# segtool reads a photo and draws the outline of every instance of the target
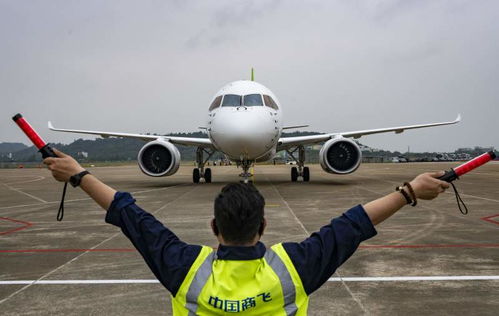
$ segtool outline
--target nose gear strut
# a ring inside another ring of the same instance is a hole
[[[249,172],[249,170],[253,164],[253,161],[246,160],[242,160],[237,162],[237,166],[242,168],[243,170],[243,172],[239,175],[242,179],[239,181],[242,183],[248,183],[253,181],[250,179],[253,175]]]

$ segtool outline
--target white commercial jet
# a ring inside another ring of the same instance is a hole
[[[175,145],[197,146],[196,159],[197,166],[193,171],[193,182],[197,183],[202,179],[208,183],[212,180],[211,168],[205,168],[205,164],[217,150],[242,168],[241,176],[244,182],[248,182],[250,168],[254,163],[273,159],[277,152],[285,150],[296,163],[296,167],[291,167],[291,181],[296,181],[300,176],[305,182],[310,180],[310,170],[305,165],[305,146],[324,142],[319,154],[320,165],[327,172],[337,174],[348,174],[354,172],[360,165],[362,153],[357,143],[352,140],[365,135],[389,132],[401,133],[405,130],[453,124],[460,122],[460,114],[454,121],[376,129],[292,137],[280,137],[283,130],[307,126],[282,126],[282,107],[277,98],[268,88],[254,81],[243,80],[232,82],[224,86],[215,96],[208,110],[208,119],[206,129],[209,138],[198,138],[92,131],[55,128],[49,121],[48,126],[53,131],[100,135],[104,137],[124,137],[141,139],[147,142],[138,153],[138,163],[143,173],[152,177],[169,176],[175,174],[179,167],[181,156]]]

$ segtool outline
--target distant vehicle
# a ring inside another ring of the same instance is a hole
[[[455,160],[449,154],[445,153],[440,153],[438,154],[431,160],[436,162],[439,161],[443,161],[443,162],[447,161],[451,161]]]
[[[119,137],[140,139],[148,141],[139,152],[137,161],[142,172],[149,176],[156,177],[173,175],[178,171],[180,162],[180,153],[175,145],[193,146],[197,147],[196,158],[196,166],[193,170],[193,182],[197,183],[202,179],[209,183],[212,179],[211,169],[205,166],[213,154],[218,150],[244,170],[240,175],[246,183],[251,176],[250,169],[254,163],[272,160],[278,151],[286,151],[297,166],[291,168],[291,181],[296,181],[300,176],[305,182],[310,180],[310,170],[305,165],[305,146],[323,143],[319,155],[320,164],[324,171],[336,174],[348,174],[356,171],[362,160],[362,153],[358,145],[354,140],[366,135],[391,132],[398,134],[406,130],[454,124],[460,121],[460,115],[453,121],[374,129],[290,137],[281,137],[283,130],[305,127],[308,125],[282,126],[282,107],[277,98],[267,87],[253,81],[253,72],[251,80],[243,80],[232,82],[223,87],[213,98],[207,114],[207,125],[201,128],[207,131],[208,138],[197,138],[141,134],[107,132],[56,128],[49,122],[49,128],[54,131],[99,135],[103,137]],[[324,114],[305,111],[303,116]],[[324,120],[331,119],[324,116]]]
[[[403,157],[404,156],[400,156],[398,157],[394,157],[392,158],[392,162],[397,163],[406,163],[408,162],[407,158]]]
[[[468,153],[459,153],[457,158],[460,160],[466,160],[466,161],[471,159],[471,155]]]

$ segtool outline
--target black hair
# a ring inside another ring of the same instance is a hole
[[[247,243],[252,241],[257,233],[263,235],[263,221],[265,200],[258,190],[252,184],[234,183],[225,185],[217,196],[214,203],[215,226],[214,228],[215,234],[221,233],[225,241],[232,243],[241,244]]]

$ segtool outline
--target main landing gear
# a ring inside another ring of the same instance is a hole
[[[296,182],[298,178],[299,177],[303,177],[302,178],[304,182],[308,182],[310,179],[310,172],[309,167],[304,166],[305,160],[305,151],[304,146],[299,146],[292,150],[286,150],[289,156],[293,158],[297,165],[297,167],[292,167],[291,170],[291,180],[292,182]],[[298,159],[294,156],[294,152],[298,151]]]
[[[197,168],[193,168],[193,182],[195,183],[199,183],[200,179],[204,179],[206,183],[211,183],[212,181],[212,173],[210,168],[204,168],[205,165],[214,153],[216,151],[205,149],[207,148],[198,147],[196,153],[196,160]],[[207,154],[207,158],[205,159],[203,158],[205,152]]]

